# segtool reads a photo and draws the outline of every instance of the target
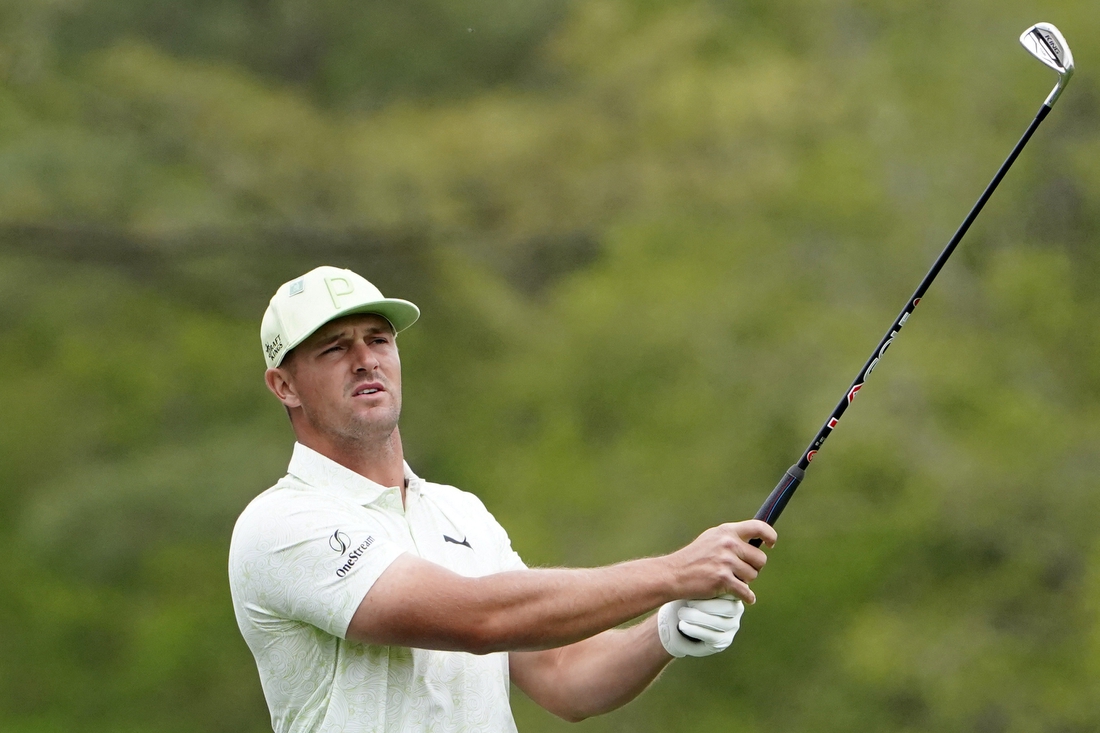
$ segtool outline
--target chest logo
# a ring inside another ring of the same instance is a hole
[[[445,534],[443,536],[444,541],[458,545],[461,545],[471,549],[473,548],[471,546],[465,537],[460,541],[449,536]]]

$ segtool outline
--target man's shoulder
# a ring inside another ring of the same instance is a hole
[[[477,511],[487,511],[483,502],[476,494],[463,490],[451,485],[432,482],[421,478],[421,495],[437,503],[460,507]]]
[[[251,520],[272,511],[282,511],[289,505],[323,498],[323,493],[288,474],[279,479],[274,485],[257,495],[249,502],[239,516],[238,523],[242,520]]]
[[[288,474],[271,487],[254,497],[242,511],[236,521],[233,531],[233,539],[234,543],[245,537],[269,532],[273,524],[282,525],[294,517],[304,518],[317,511],[338,502],[338,497],[303,482]]]
[[[433,503],[446,513],[484,524],[491,524],[500,527],[499,522],[479,496],[471,492],[460,489],[451,485],[434,483],[421,479],[423,483],[421,491],[422,496]]]
[[[471,542],[478,546],[485,538],[489,540],[489,546],[495,553],[491,572],[522,569],[526,567],[519,555],[514,552],[507,531],[476,494],[452,486],[424,481],[421,491],[423,497],[434,504],[438,509],[456,528],[465,533],[464,541],[471,536],[479,537]],[[444,536],[445,540],[459,544],[465,544]]]

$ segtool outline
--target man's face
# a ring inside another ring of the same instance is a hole
[[[365,439],[387,438],[397,426],[401,407],[400,362],[393,329],[385,318],[371,314],[358,314],[337,319],[323,326],[289,353],[280,368],[268,369],[267,380],[272,390],[292,411],[297,407],[310,429],[342,442],[361,442]]]

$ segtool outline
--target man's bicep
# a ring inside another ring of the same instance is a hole
[[[513,651],[509,653],[509,672],[511,682],[533,700],[541,704],[540,699],[542,690],[553,684],[563,647],[533,651]]]
[[[363,643],[446,650],[470,651],[476,636],[475,632],[482,617],[477,611],[472,580],[459,575],[439,565],[407,553],[396,558],[377,579],[363,598],[352,617],[347,630],[347,638]]]
[[[574,707],[578,694],[584,694],[571,689],[578,676],[574,670],[570,670],[566,657],[578,645],[535,651],[509,652],[510,681],[534,702],[548,711],[568,721],[577,722],[586,716],[577,713]]]

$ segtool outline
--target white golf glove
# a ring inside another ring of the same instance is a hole
[[[744,607],[740,600],[731,595],[705,600],[674,601],[663,605],[658,612],[658,628],[660,640],[668,653],[675,657],[693,656],[698,657],[708,656],[722,651],[729,647],[738,631]]]

